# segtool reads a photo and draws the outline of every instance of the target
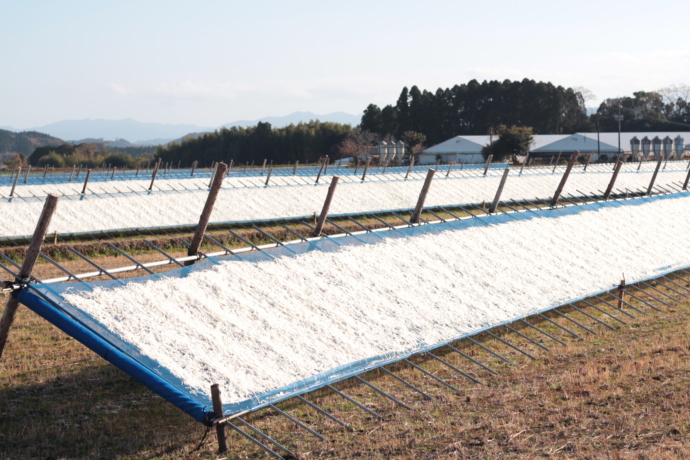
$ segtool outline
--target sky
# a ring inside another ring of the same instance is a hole
[[[672,85],[690,85],[690,37],[685,29],[690,17],[690,3],[686,0],[628,1],[584,0],[574,3],[533,0],[464,1],[352,0],[345,2],[306,1],[126,0],[105,2],[89,0],[0,0],[0,126],[26,129],[64,120],[129,118],[144,122],[183,124],[213,127],[237,120],[286,115],[295,111],[360,113],[370,104],[394,104],[404,86],[433,91],[474,80],[533,79],[567,87],[584,87],[595,96],[586,105],[595,106],[605,98],[630,95],[637,90],[651,91]]]

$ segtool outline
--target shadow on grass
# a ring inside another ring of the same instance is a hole
[[[13,372],[13,383],[0,382],[0,458],[99,458],[130,457],[141,458],[167,456],[180,457],[189,455],[189,446],[197,443],[204,431],[203,427],[117,369],[99,360],[90,360],[86,363],[74,363],[72,369],[68,364],[48,376],[40,371]],[[31,383],[32,378],[43,382]]]

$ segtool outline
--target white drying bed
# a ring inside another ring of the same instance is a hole
[[[71,197],[62,198],[48,231],[62,234],[163,226],[193,225],[197,223],[208,191],[192,191],[126,195]],[[229,188],[220,191],[212,217],[212,222],[234,222],[302,217],[320,213],[328,189],[328,178],[322,184],[284,187]],[[423,182],[421,178],[407,181],[359,181],[339,184],[330,209],[332,215],[414,208]],[[438,172],[424,206],[443,206],[492,201],[500,180],[500,175],[457,178],[446,178]],[[0,236],[5,237],[31,235],[43,204],[39,201],[0,200]],[[551,198],[563,174],[521,175],[512,170],[501,199],[519,199]],[[612,172],[579,172],[572,173],[564,190],[563,194],[595,194],[606,189]],[[616,187],[621,190],[646,190],[652,176],[651,172],[628,172],[619,174]],[[686,171],[666,171],[659,175],[656,183],[660,185],[685,181]]]
[[[198,391],[207,393],[211,383],[220,383],[226,403],[241,401],[254,394],[281,387],[350,362],[385,354],[397,354],[435,344],[482,328],[549,308],[615,285],[623,274],[630,281],[690,263],[690,246],[680,239],[690,226],[690,196],[684,195],[642,203],[630,201],[597,210],[572,209],[575,214],[552,218],[544,217],[399,239],[388,239],[374,245],[345,246],[334,252],[314,252],[262,262],[228,261],[182,278],[156,280],[76,295],[62,294],[70,303],[85,311]]]

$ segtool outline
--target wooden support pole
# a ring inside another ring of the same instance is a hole
[[[558,155],[552,171],[552,173],[554,173],[559,163],[562,151],[561,153],[560,151]]]
[[[491,153],[488,157],[488,158],[485,165],[485,169],[483,175],[486,176],[489,168],[491,164],[493,157],[493,156]]]
[[[80,164],[77,171],[76,177],[78,178],[80,174],[82,167],[82,165]]]
[[[293,169],[293,176],[296,175],[297,168],[299,164],[299,161],[296,161],[294,166]]]
[[[69,178],[69,182],[71,182],[72,179],[76,169],[76,165],[73,165],[73,168]]]
[[[88,169],[86,174],[85,179],[81,193],[83,195],[85,194],[90,176],[91,172],[91,169]]]
[[[46,165],[44,169],[43,179],[44,177],[44,180],[47,174],[48,169],[48,165]]]
[[[22,266],[19,272],[18,282],[23,283],[28,282],[46,236],[51,219],[57,205],[58,199],[56,195],[49,194],[46,199],[42,212],[26,253]],[[7,303],[0,322],[0,360],[2,355],[6,343],[10,328],[13,322],[19,303],[15,295],[11,295]]]
[[[564,188],[570,173],[579,154],[579,151],[577,151],[572,154],[565,171],[563,176],[555,193],[551,201],[551,207],[556,205],[561,194]]]
[[[528,152],[524,161],[521,167],[519,175],[521,175],[525,166],[527,163],[529,159],[530,153]]]
[[[211,179],[210,179],[208,187],[211,188],[215,178],[217,174],[218,168],[219,163],[215,163],[214,161],[214,164]],[[225,168],[223,171],[225,172]]]
[[[449,177],[449,175],[452,169],[453,165],[452,161],[450,164],[449,162],[449,166],[446,174],[446,177]]]
[[[622,309],[623,305],[625,289],[625,279],[622,279],[620,283],[618,288],[619,292],[618,301],[618,310]]]
[[[436,171],[435,169],[429,169],[422,189],[419,196],[418,201],[412,216],[410,220],[413,223],[418,223],[420,218],[423,207],[434,175]]]
[[[359,163],[360,161],[358,157],[356,158],[355,159],[355,170],[354,174],[356,175],[358,171],[359,165]]]
[[[178,160],[177,170],[178,169],[179,171],[181,164],[181,160]]]
[[[314,231],[314,236],[319,236],[321,233],[326,220],[327,219],[330,206],[333,196],[339,180],[339,176],[333,176],[323,207]]]
[[[24,184],[26,184],[28,179],[29,174],[31,170],[31,165],[28,165],[28,167],[25,173],[24,182]],[[70,179],[71,181],[71,178]]]
[[[135,177],[138,177],[140,167],[141,166],[137,165],[136,170]]]
[[[319,171],[316,178],[315,183],[318,184],[321,175],[323,170],[323,163],[322,163]]]
[[[228,167],[227,174],[229,174],[233,167],[234,163],[234,159],[231,159],[229,164]]]
[[[188,256],[192,256],[197,255],[209,222],[213,208],[225,177],[227,166],[223,163],[219,163],[215,166],[217,172],[214,177],[206,202],[201,214],[196,230],[189,248],[188,249]],[[189,261],[184,264],[186,265],[190,265],[194,263],[194,261]]]
[[[115,167],[114,167],[112,172],[111,179],[111,180],[114,179],[114,176],[117,168]]]
[[[193,177],[194,175],[195,170],[197,166],[198,162],[199,161],[195,160],[192,163],[191,172],[190,177]]]
[[[267,159],[264,159],[263,162],[261,173],[260,175],[263,176],[266,166],[267,162]]]
[[[410,165],[409,163],[408,169],[405,176],[405,179],[406,181],[409,175],[409,174],[414,166],[414,156],[412,156],[410,160]]]
[[[645,195],[650,195],[652,191],[656,178],[662,163],[663,159],[663,157],[662,157],[658,160],[656,168],[654,172],[647,191]]]
[[[218,383],[211,386],[211,393],[214,412],[214,417],[218,419],[223,418],[223,410],[221,396]],[[216,431],[220,453],[224,453],[227,452],[227,446],[225,432],[225,425],[222,423],[216,423]]]
[[[689,181],[690,181],[690,168],[687,175],[686,176],[685,182],[684,180],[683,190],[687,190]]]
[[[265,183],[265,186],[268,186],[269,184],[270,179],[272,174],[273,168],[274,167],[270,167],[267,176]]]
[[[489,209],[489,213],[495,213],[505,184],[510,171],[510,168],[507,167],[504,172],[495,196],[491,206]]]
[[[326,174],[328,173],[329,159],[329,155],[325,156],[324,161],[325,166],[324,169],[324,174]]]
[[[588,166],[590,163],[592,158],[592,154],[590,153],[587,157],[587,159],[585,163],[583,171],[586,171]]]
[[[612,191],[620,170],[623,164],[620,160],[616,163],[612,177],[604,195],[604,200],[608,200],[609,197]]]
[[[368,168],[370,164],[370,159],[368,158],[365,166],[361,180],[363,182],[365,179],[368,169]]]
[[[18,179],[21,173],[21,167],[17,167],[16,172],[16,174],[13,183],[9,196],[12,197],[14,193]]]
[[[148,190],[151,191],[154,184],[155,179],[161,164],[163,158],[159,158],[154,167],[151,180],[150,185]]]

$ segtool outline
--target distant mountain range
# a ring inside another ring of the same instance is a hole
[[[255,126],[259,121],[269,123],[274,127],[282,127],[301,122],[307,122],[314,120],[347,124],[354,126],[360,123],[360,116],[339,112],[321,115],[310,112],[296,112],[282,117],[265,117],[254,120],[239,120],[216,127],[205,127],[189,124],[176,124],[144,123],[132,119],[114,120],[97,119],[71,120],[66,120],[32,128],[31,130],[49,134],[58,138],[77,143],[90,141],[101,142],[105,140],[114,140],[118,143],[126,143],[139,146],[164,144],[191,134],[195,135],[222,128]],[[8,126],[6,130],[17,131]]]

